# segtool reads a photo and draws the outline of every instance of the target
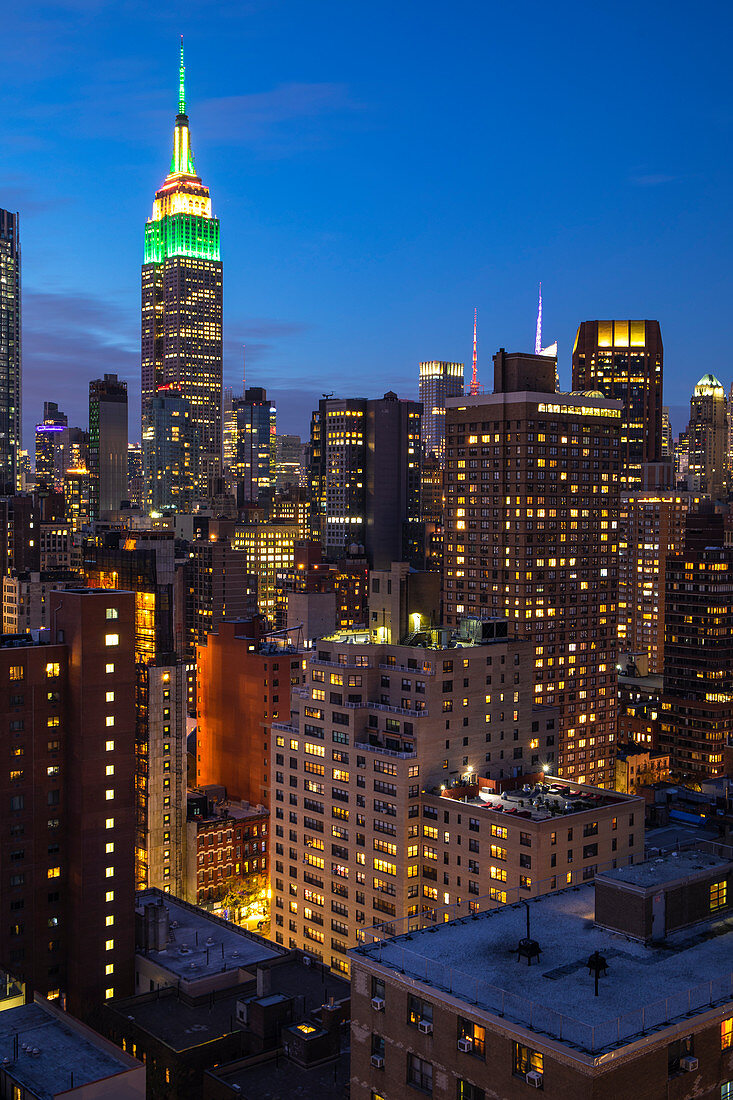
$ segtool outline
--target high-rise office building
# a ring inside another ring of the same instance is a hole
[[[444,454],[445,432],[445,398],[463,395],[464,383],[464,363],[441,361],[426,361],[419,364],[419,401],[423,404],[422,437],[423,449],[426,454],[437,454],[442,458]]]
[[[243,397],[234,397],[232,403],[232,453],[230,463],[231,476],[237,488],[237,502],[240,506],[249,502],[266,502],[274,484],[274,457],[276,422],[276,409],[274,403],[267,399],[265,388],[251,387],[245,390]]]
[[[420,519],[421,431],[421,405],[417,402],[399,399],[391,390],[378,400],[323,398],[311,420],[311,466],[310,471],[313,537],[320,539],[328,556],[339,557],[353,544],[363,546],[370,565],[375,568],[389,568],[391,562],[410,558]]]
[[[686,521],[684,549],[668,557],[666,575],[664,683],[660,729],[660,748],[669,751],[671,770],[698,779],[725,774],[724,749],[733,737],[733,611],[730,595],[733,578],[733,550],[725,544],[724,517],[711,511],[689,512]]]
[[[725,392],[722,385],[714,375],[707,373],[695,385],[690,402],[690,419],[688,427],[689,453],[687,476],[690,489],[715,498],[724,496],[727,484],[728,423]]]
[[[574,391],[597,391],[606,398],[620,400],[623,404],[620,450],[621,463],[620,480],[628,489],[642,488],[641,466],[659,460],[662,455],[662,402],[663,348],[659,323],[653,320],[583,321],[578,328],[572,358],[572,383]]]
[[[127,469],[128,473],[128,499],[133,507],[143,508],[144,496],[144,474],[142,444],[138,443],[128,443]]]
[[[21,403],[22,399],[21,384],[21,255],[19,231],[19,215],[0,208],[0,492],[7,493],[21,488],[18,481],[18,456],[21,446]]]
[[[127,384],[117,378],[117,374],[105,374],[103,379],[91,381],[89,385],[89,441],[90,513],[92,521],[104,518],[106,513],[119,510],[122,501],[128,499],[128,423]]]
[[[208,499],[221,472],[222,430],[222,267],[220,258],[219,221],[212,216],[209,191],[195,171],[185,101],[183,50],[181,46],[179,108],[174,131],[174,147],[170,173],[156,194],[151,218],[145,226],[145,258],[142,268],[142,428],[144,440],[150,426],[151,408],[161,386],[175,386],[189,406],[193,438],[193,472],[196,495]],[[152,480],[155,474],[146,460],[146,478]],[[188,471],[180,470],[177,475],[186,481]],[[186,483],[174,496],[189,491]]]
[[[57,402],[48,401],[44,403],[43,422],[35,426],[35,449],[36,491],[47,493],[63,491],[64,476],[67,463],[67,455],[69,440],[68,418],[59,408]]]
[[[670,419],[669,408],[664,406],[662,410],[662,437],[661,458],[672,458],[674,453],[674,444]]]
[[[535,646],[536,700],[560,707],[559,775],[601,786],[612,783],[616,708],[615,658],[618,575],[618,503],[620,404],[594,395],[555,393],[555,359],[533,355],[509,355],[502,350],[495,356],[495,393],[448,400],[445,479],[444,622],[455,627],[462,615],[506,615],[515,634],[532,638]]]
[[[619,528],[619,570],[618,637],[620,653],[634,654],[647,653],[649,674],[656,676],[662,675],[664,667],[665,594],[666,568],[668,556],[681,550],[684,544],[685,518],[695,498],[687,492],[654,490],[623,494],[620,503]]]
[[[196,493],[197,477],[197,454],[195,426],[192,421],[191,405],[178,388],[172,384],[161,387],[147,404],[142,444],[143,463],[145,472],[143,506],[149,512],[184,512],[189,511]]]

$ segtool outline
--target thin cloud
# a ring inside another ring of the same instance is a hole
[[[677,181],[680,177],[675,175],[662,173],[650,173],[648,174],[631,175],[630,181],[633,185],[643,187],[653,187],[662,186]]]

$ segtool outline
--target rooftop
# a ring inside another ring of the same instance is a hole
[[[664,856],[650,859],[642,863],[616,868],[603,873],[603,878],[638,886],[643,889],[657,887],[681,879],[688,879],[702,873],[706,875],[712,868],[730,868],[730,860],[714,854],[696,850],[672,852]]]
[[[443,797],[462,801],[466,806],[514,816],[527,820],[537,821],[619,805],[633,800],[633,796],[624,796],[614,792],[585,785],[574,785],[547,776],[547,782],[526,784],[522,787],[495,793],[485,784],[485,780],[477,779],[478,787],[469,787],[470,794],[462,798],[461,792],[464,788],[454,787],[444,793]]]
[[[650,946],[597,926],[594,919],[594,887],[592,883],[545,895],[531,902],[505,906],[390,939],[362,945],[351,952],[355,963],[362,957],[396,972],[397,979],[415,982],[470,1005],[472,1011],[502,1017],[502,1027],[517,1023],[594,1056],[630,1043],[650,1031],[716,1003],[729,1003],[733,994],[731,963],[733,956],[733,919],[708,922],[669,936],[661,946]],[[540,965],[517,961],[517,944],[526,936],[526,912],[531,916],[531,937],[540,942]],[[596,950],[608,961],[608,973],[600,978],[600,996],[594,997],[594,978],[588,974],[587,959]]]
[[[141,910],[146,903],[157,903],[163,898],[169,917],[169,942],[165,949],[158,951],[151,948],[144,952],[146,958],[179,977],[191,982],[229,970],[256,968],[257,964],[278,958],[285,953],[283,949],[233,924],[215,917],[198,908],[155,890],[149,890],[137,894],[137,909]]]
[[[340,1053],[337,1059],[311,1067],[304,1067],[282,1057],[243,1067],[228,1073],[225,1067],[213,1073],[216,1078],[237,1089],[237,1094],[244,1100],[281,1100],[285,1097],[300,1100],[322,1100],[326,1097],[343,1096],[350,1078],[350,1053],[346,1050]]]
[[[25,1004],[0,1014],[0,1053],[3,1074],[41,1100],[52,1100],[60,1092],[107,1079],[136,1067],[138,1063],[121,1051],[114,1054],[112,1045],[71,1018],[71,1023],[39,1004]],[[14,1040],[18,1035],[19,1055],[14,1061]]]
[[[323,968],[304,966],[300,954],[276,964],[270,971],[271,992],[263,997],[257,997],[254,971],[246,988],[237,987],[232,992],[195,1004],[178,995],[172,987],[158,992],[131,997],[115,1002],[114,1007],[120,1014],[176,1050],[181,1051],[210,1042],[241,1028],[237,1021],[237,1002],[253,1000],[267,1004],[277,1000],[296,999],[296,1008],[303,1018],[333,997],[336,1002],[349,998],[350,992],[349,982]]]

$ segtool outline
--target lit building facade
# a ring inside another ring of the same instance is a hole
[[[446,398],[462,396],[464,388],[464,363],[441,361],[426,361],[419,364],[419,400],[423,405],[422,436],[423,448],[426,454],[434,454],[442,458],[444,454],[445,438],[445,404]]]
[[[152,404],[161,386],[175,386],[190,407],[194,458],[192,466],[197,496],[208,499],[215,481],[221,476],[222,422],[222,266],[220,258],[219,221],[212,216],[210,193],[195,171],[185,101],[183,55],[181,47],[179,108],[174,131],[174,148],[170,174],[156,193],[152,216],[145,228],[145,257],[142,269],[142,435],[146,439]],[[151,479],[150,450],[146,450],[146,478]],[[182,469],[177,476],[185,478]]]
[[[20,490],[18,460],[21,444],[22,417],[21,402],[22,351],[21,346],[21,254],[19,228],[19,215],[0,208],[0,477],[0,491],[6,493]]]
[[[622,495],[619,516],[619,564],[618,637],[619,651],[630,653],[646,652],[648,656],[648,672],[653,675],[662,675],[664,666],[664,639],[666,564],[668,555],[680,551],[684,544],[685,518],[691,505],[697,499],[691,494],[680,492],[641,492]]]
[[[548,357],[499,353],[495,357],[495,393],[448,401],[445,480],[444,623],[455,627],[461,615],[506,615],[515,634],[532,638],[535,646],[536,701],[560,707],[560,751],[557,775],[600,786],[612,784],[616,707],[616,627],[618,584],[618,504],[620,405],[596,396],[554,393],[555,361]]]
[[[724,747],[733,741],[733,609],[730,596],[733,579],[733,549],[724,545],[723,516],[690,514],[686,517],[685,548],[667,559],[666,580],[664,689],[661,704],[659,748],[669,753],[671,771],[699,779],[725,774]]]
[[[276,422],[276,409],[274,403],[267,399],[266,391],[258,386],[246,389],[243,398],[233,398],[231,415],[232,429],[230,471],[237,490],[237,501],[239,505],[249,502],[266,502],[274,482],[274,457]]]
[[[47,401],[44,405],[44,415],[43,422],[36,425],[35,432],[35,450],[36,490],[42,492],[63,492],[64,473],[66,468],[69,438],[68,419],[55,402]]]
[[[311,420],[311,461],[310,472],[313,536],[321,541],[328,557],[339,558],[353,545],[363,547],[370,565],[375,568],[388,568],[392,561],[409,558],[420,539],[421,423],[422,406],[417,402],[400,400],[393,391],[376,400],[323,398]]]
[[[322,639],[305,656],[305,685],[293,691],[290,720],[272,723],[271,875],[274,901],[272,930],[277,943],[308,950],[336,970],[346,971],[345,954],[360,929],[421,911],[424,879],[433,888],[438,869],[421,845],[434,846],[422,827],[423,803],[430,789],[460,785],[479,775],[498,779],[528,774],[554,764],[557,710],[533,705],[533,648],[530,642],[509,637],[505,620],[482,624],[474,620],[472,626],[451,637],[451,631],[426,631],[409,645],[371,644],[368,631],[344,631]]]
[[[728,432],[727,403],[723,386],[713,374],[705,374],[698,382],[694,388],[690,403],[690,419],[688,427],[688,441],[689,453],[687,473],[688,486],[694,491],[716,498],[725,496],[727,484]]]
[[[197,451],[190,402],[184,398],[179,389],[172,386],[163,386],[147,404],[146,421],[143,430],[143,463],[145,471],[144,506],[147,512],[169,513],[189,511],[197,491]]]
[[[652,320],[623,320],[619,321],[587,321],[580,324],[576,336],[572,359],[572,379],[573,391],[597,391],[605,397],[623,402],[620,445],[620,481],[629,489],[642,487],[641,466],[658,460],[663,455],[662,412],[663,348],[659,323]]]

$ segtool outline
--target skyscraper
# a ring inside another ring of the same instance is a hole
[[[445,499],[444,624],[454,628],[464,615],[507,616],[512,633],[531,638],[535,646],[536,702],[560,707],[559,775],[604,786],[612,783],[615,728],[618,505],[620,403],[589,394],[555,393],[555,359],[536,355],[507,354],[502,349],[495,357],[495,393],[449,400],[447,408]]]
[[[419,400],[423,406],[422,437],[425,454],[435,453],[442,457],[444,453],[445,435],[445,398],[463,395],[464,385],[464,364],[459,362],[439,361],[426,361],[419,364]]]
[[[721,384],[714,375],[707,373],[698,382],[694,388],[690,403],[690,419],[688,427],[689,448],[688,485],[693,490],[715,497],[720,497],[725,493],[728,438],[728,425],[725,392]]]
[[[620,481],[629,489],[642,488],[642,464],[659,461],[662,455],[662,398],[663,348],[659,323],[652,320],[597,321],[583,321],[578,328],[572,358],[572,385],[574,391],[599,391],[604,397],[623,401]]]
[[[19,215],[0,209],[0,492],[13,492],[18,487],[18,453],[21,447],[21,258],[19,234]]]
[[[159,387],[158,391],[148,404],[142,442],[145,477],[144,508],[149,512],[187,511],[191,506],[195,492],[197,465],[190,402],[183,397],[179,389],[172,385]]]
[[[43,422],[35,426],[35,454],[36,490],[43,492],[62,492],[69,439],[68,418],[59,408],[57,402],[45,401],[44,405]]]
[[[232,403],[232,454],[230,466],[231,474],[236,485],[237,504],[241,505],[247,502],[264,502],[273,486],[274,479],[273,458],[276,417],[275,405],[267,396],[265,389],[258,387],[251,387],[245,390],[243,397],[234,397]]]
[[[127,384],[117,379],[117,374],[105,374],[104,378],[89,383],[89,463],[90,485],[90,514],[92,520],[101,519],[106,512],[119,510],[122,500],[128,499],[128,455]]]
[[[372,568],[389,568],[392,561],[404,560],[411,556],[420,517],[421,425],[422,406],[417,402],[399,399],[392,390],[379,399],[323,397],[311,420],[311,489],[313,537],[320,539],[328,555],[339,558],[352,544],[362,545]]]
[[[174,147],[170,173],[156,194],[151,218],[145,226],[145,258],[142,268],[142,431],[145,438],[153,402],[160,387],[175,386],[190,407],[194,457],[192,466],[196,495],[208,499],[215,481],[221,474],[222,428],[222,266],[220,255],[218,219],[212,217],[209,191],[195,171],[185,101],[183,46],[181,42],[179,108],[174,131]],[[152,479],[152,471],[146,460],[146,479]]]
[[[733,694],[730,689],[733,666],[733,609],[730,598],[733,575],[733,551],[725,545],[724,516],[713,512],[709,503],[707,509],[687,515],[684,549],[668,557],[666,573],[664,679],[659,746],[669,751],[671,770],[700,778],[725,774],[724,754],[733,734]]]

